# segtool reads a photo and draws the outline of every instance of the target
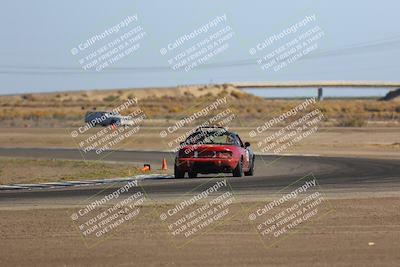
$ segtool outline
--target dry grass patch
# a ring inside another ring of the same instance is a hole
[[[118,177],[129,177],[140,173],[140,169],[127,164],[117,164],[100,162],[80,161],[67,160],[43,159],[13,158],[0,158],[0,184],[25,183],[50,182],[79,180],[102,179]]]

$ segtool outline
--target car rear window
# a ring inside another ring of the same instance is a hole
[[[236,144],[234,136],[230,133],[225,131],[200,131],[194,133],[187,138],[185,142],[187,144],[215,144],[228,145],[232,145]]]

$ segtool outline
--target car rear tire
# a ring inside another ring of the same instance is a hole
[[[254,156],[251,162],[251,166],[249,170],[249,171],[244,173],[246,177],[247,176],[253,176],[254,174]]]
[[[185,172],[179,169],[179,168],[175,163],[174,168],[174,177],[177,178],[184,178],[185,174]]]
[[[233,176],[236,177],[242,177],[243,175],[243,162],[244,161],[240,160],[237,165],[235,169],[233,171]]]
[[[197,178],[197,173],[195,172],[188,172],[189,179],[190,178]]]

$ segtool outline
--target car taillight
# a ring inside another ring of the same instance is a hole
[[[218,157],[221,158],[231,158],[232,156],[232,152],[230,151],[222,151],[218,153]]]

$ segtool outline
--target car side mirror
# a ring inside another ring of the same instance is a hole
[[[245,148],[250,147],[250,143],[249,142],[245,142]]]

